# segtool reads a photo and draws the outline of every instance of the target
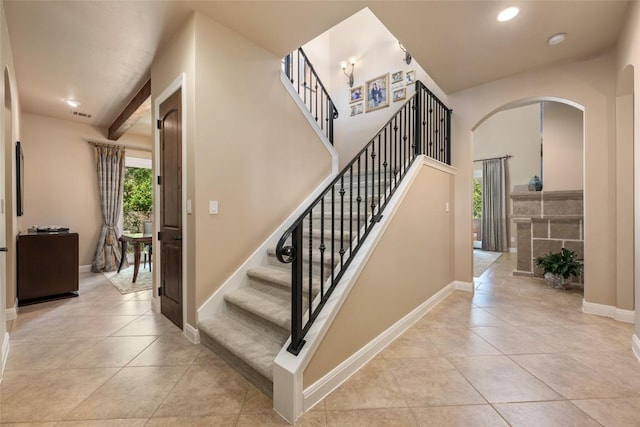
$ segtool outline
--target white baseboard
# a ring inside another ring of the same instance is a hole
[[[455,290],[465,291],[469,292],[473,292],[474,288],[474,287],[473,283],[467,282],[457,281],[453,281],[451,284]]]
[[[0,382],[2,381],[3,375],[6,365],[8,358],[10,346],[9,339],[9,333],[5,332],[2,342],[1,351],[2,351],[1,355],[0,374]]]
[[[199,330],[187,323],[185,325],[183,333],[193,344],[199,344],[200,342]]]
[[[590,303],[583,299],[583,303],[582,310],[584,313],[591,314],[608,317],[612,318],[618,321],[629,323],[634,323],[635,319],[635,311],[631,310],[624,310],[613,306],[605,305],[594,303]]]
[[[466,282],[452,282],[397,322],[322,378],[303,391],[304,407],[305,412],[318,403],[342,384],[396,339],[434,307],[449,295],[453,290],[457,289],[458,283],[464,284]]]
[[[640,363],[640,339],[637,334],[634,334],[632,338],[632,348],[633,352]]]
[[[15,320],[17,317],[17,309],[15,305],[13,308],[6,309],[6,320],[8,321]]]
[[[83,265],[79,266],[79,271],[80,273],[91,272],[91,264],[87,265]]]

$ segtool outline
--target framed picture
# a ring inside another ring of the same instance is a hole
[[[16,216],[23,216],[24,190],[24,157],[20,141],[16,141],[16,150],[15,154],[16,158]]]
[[[363,100],[363,86],[361,85],[356,87],[355,87],[350,90],[350,103],[353,103],[358,102]]]
[[[388,73],[370,80],[366,82],[366,112],[369,112],[384,108],[389,106],[389,74]]]
[[[355,116],[357,113],[357,106],[358,105],[354,104],[350,106],[350,116]]]
[[[402,71],[398,71],[391,74],[391,82],[392,84],[400,82],[403,80],[403,71],[401,70]]]
[[[355,116],[355,115],[363,113],[363,104],[361,101],[360,103],[354,104],[350,106],[350,116]]]
[[[406,98],[406,88],[402,87],[404,88],[394,89],[392,93],[392,97],[394,102],[402,100]]]
[[[407,71],[406,76],[406,83],[407,85],[415,83],[415,71],[413,70],[409,71]]]

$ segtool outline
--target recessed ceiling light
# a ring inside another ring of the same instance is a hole
[[[516,7],[510,7],[503,10],[498,14],[497,19],[498,21],[503,22],[509,21],[517,16],[520,10]]]
[[[551,36],[548,40],[548,44],[553,46],[561,43],[566,39],[567,35],[566,33],[562,32],[563,33],[558,33]]]
[[[81,103],[77,101],[72,99],[65,99],[64,102],[68,105],[73,108],[77,108],[80,104]]]

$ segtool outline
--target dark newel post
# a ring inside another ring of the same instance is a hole
[[[416,157],[422,153],[422,140],[421,133],[422,127],[421,125],[422,121],[421,116],[422,118],[422,83],[418,80],[415,84],[415,88],[416,94],[415,98],[414,119],[414,142],[415,146],[414,148]]]
[[[290,52],[285,58],[285,65],[284,63],[285,73],[286,75],[289,80],[292,80],[291,70],[291,66],[292,58],[291,59],[292,54]]]
[[[446,137],[446,153],[447,159],[446,163],[451,166],[451,116],[452,110],[448,109],[446,109],[447,132]]]
[[[328,116],[329,120],[328,127],[328,138],[331,144],[333,145],[333,137],[334,119],[336,119],[336,110],[333,103],[331,99],[329,99],[328,102]]]
[[[294,250],[292,265],[292,306],[291,329],[291,343],[287,350],[295,355],[298,355],[305,342],[302,338],[303,337],[302,328],[303,291],[302,287],[303,273],[303,241],[302,222],[293,231],[291,236],[292,240],[292,246]]]

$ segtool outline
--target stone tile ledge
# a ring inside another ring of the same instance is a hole
[[[517,192],[510,193],[510,198],[513,200],[579,200],[583,199],[583,190],[562,190],[560,191],[539,191]]]
[[[516,214],[512,214],[512,221],[515,223],[525,223],[541,221],[554,220],[580,220],[584,219],[584,215],[532,215]]]

